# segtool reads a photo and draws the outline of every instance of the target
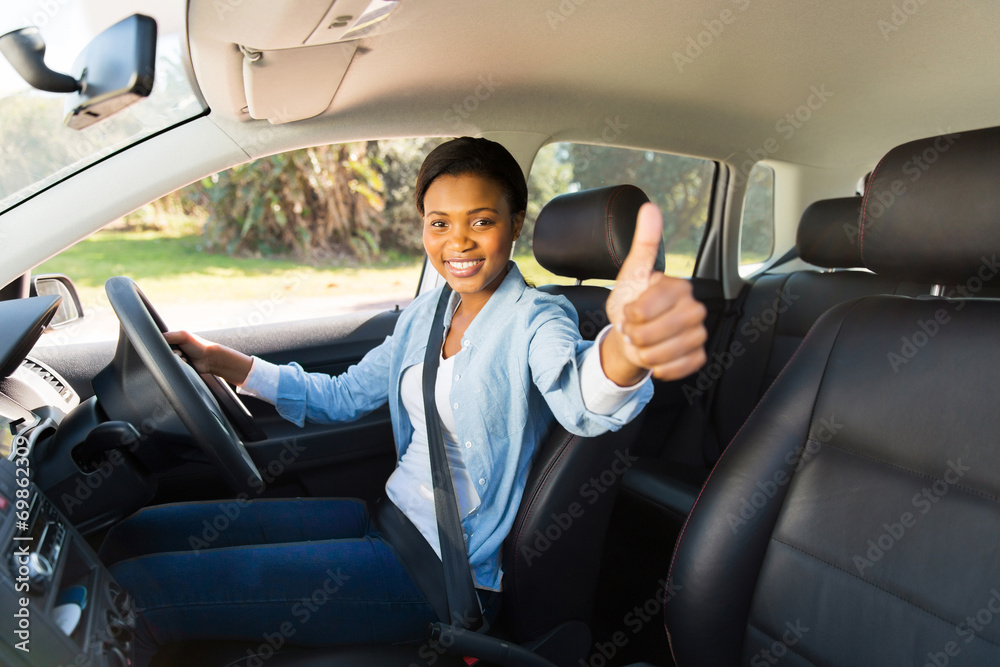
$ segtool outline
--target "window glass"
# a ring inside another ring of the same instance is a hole
[[[423,261],[420,220],[413,202],[413,188],[420,163],[441,139],[400,139],[314,147],[259,159],[206,178],[162,198],[113,223],[33,270],[33,274],[61,273],[70,277],[78,287],[85,314],[82,320],[44,335],[40,345],[117,339],[118,322],[104,294],[104,280],[114,275],[132,276],[170,327],[201,331],[316,318],[364,310],[389,310],[407,305],[416,295]]]
[[[708,160],[642,150],[571,143],[554,143],[541,148],[533,164],[529,181],[529,198],[525,233],[515,252],[515,258],[527,278],[535,284],[558,283],[566,284],[574,282],[571,278],[555,276],[541,268],[531,255],[530,240],[535,218],[546,202],[559,194],[610,185],[629,183],[641,188],[660,209],[664,217],[664,235],[667,275],[687,277],[692,275],[706,225],[716,164]]]
[[[150,96],[110,117],[82,130],[71,129],[64,125],[66,95],[37,91],[24,82],[5,58],[0,57],[0,153],[0,211],[6,210],[48,186],[113,153],[165,129],[198,115],[205,109],[191,87],[182,59],[184,3],[161,3],[152,14],[158,25],[156,67],[153,91]],[[46,63],[56,71],[70,72],[75,58],[92,38],[111,25],[133,13],[135,9],[128,6],[89,5],[71,0],[43,2],[15,0],[0,19],[0,34],[32,25],[38,27],[46,45]],[[153,11],[153,5],[146,3],[143,9]]]
[[[767,261],[773,255],[774,239],[774,172],[769,166],[758,163],[752,169],[748,177],[741,222],[740,235],[740,259],[741,273],[749,274],[760,264]]]

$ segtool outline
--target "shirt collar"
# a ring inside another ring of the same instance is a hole
[[[469,340],[471,345],[475,345],[481,338],[479,331],[488,331],[490,324],[482,324],[493,318],[496,313],[503,313],[522,296],[527,286],[517,265],[513,260],[508,260],[508,273],[482,309],[471,322],[465,333],[464,339]],[[460,295],[453,292],[446,312],[444,325],[447,329],[457,308]]]

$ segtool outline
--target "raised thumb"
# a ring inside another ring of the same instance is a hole
[[[646,281],[655,267],[661,243],[663,231],[663,225],[662,216],[657,206],[648,202],[640,208],[637,218],[635,230],[631,247],[619,271],[617,280],[633,280]]]
[[[624,320],[624,306],[633,301],[646,289],[657,259],[661,242],[663,225],[662,216],[658,208],[653,203],[646,203],[639,209],[632,245],[619,271],[615,286],[606,304],[607,314],[611,323],[618,325]]]

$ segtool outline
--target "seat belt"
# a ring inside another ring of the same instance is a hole
[[[423,399],[432,477],[435,512],[438,531],[450,619],[453,624],[467,630],[482,631],[486,629],[478,596],[475,590],[453,477],[447,455],[436,400],[435,384],[444,336],[444,317],[452,292],[449,286],[445,285],[439,298],[432,323],[424,360],[423,377]]]
[[[693,446],[683,448],[676,456],[677,462],[711,469],[721,454],[722,446],[729,443],[719,443],[712,412],[721,380],[720,376],[705,391],[693,397],[687,409],[681,411],[671,428],[667,442],[697,443],[697,448]],[[706,347],[706,353],[710,363],[717,353],[722,355],[731,344],[736,325],[742,316],[744,304],[756,278],[748,281],[733,300],[727,303],[713,336]],[[770,269],[797,258],[796,247],[792,248],[772,264]]]
[[[702,452],[706,464],[710,469],[719,458],[726,443],[720,443],[713,417],[714,404],[721,378],[713,383],[706,392],[702,402],[701,415],[703,426],[701,433]],[[749,280],[742,288],[738,295],[727,307],[723,315],[717,335],[708,353],[710,361],[714,354],[724,354],[731,344],[737,321],[743,316],[743,308],[754,282]],[[769,269],[786,263],[798,257],[797,246],[792,246],[789,250],[771,265]]]

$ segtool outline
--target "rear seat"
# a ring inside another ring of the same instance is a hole
[[[679,517],[685,517],[693,504],[701,485],[721,451],[735,435],[762,396],[794,353],[815,321],[828,309],[845,300],[876,294],[923,295],[930,293],[931,286],[885,279],[867,271],[853,270],[864,266],[859,247],[857,229],[862,197],[852,197],[818,201],[809,206],[803,214],[798,231],[796,246],[800,259],[829,271],[803,270],[782,274],[763,274],[752,284],[732,333],[731,342],[721,349],[731,350],[738,341],[744,351],[718,379],[717,391],[709,419],[708,437],[718,445],[706,447],[706,466],[685,465],[671,459],[669,446],[660,458],[643,458],[632,466],[623,479],[623,491]]]

